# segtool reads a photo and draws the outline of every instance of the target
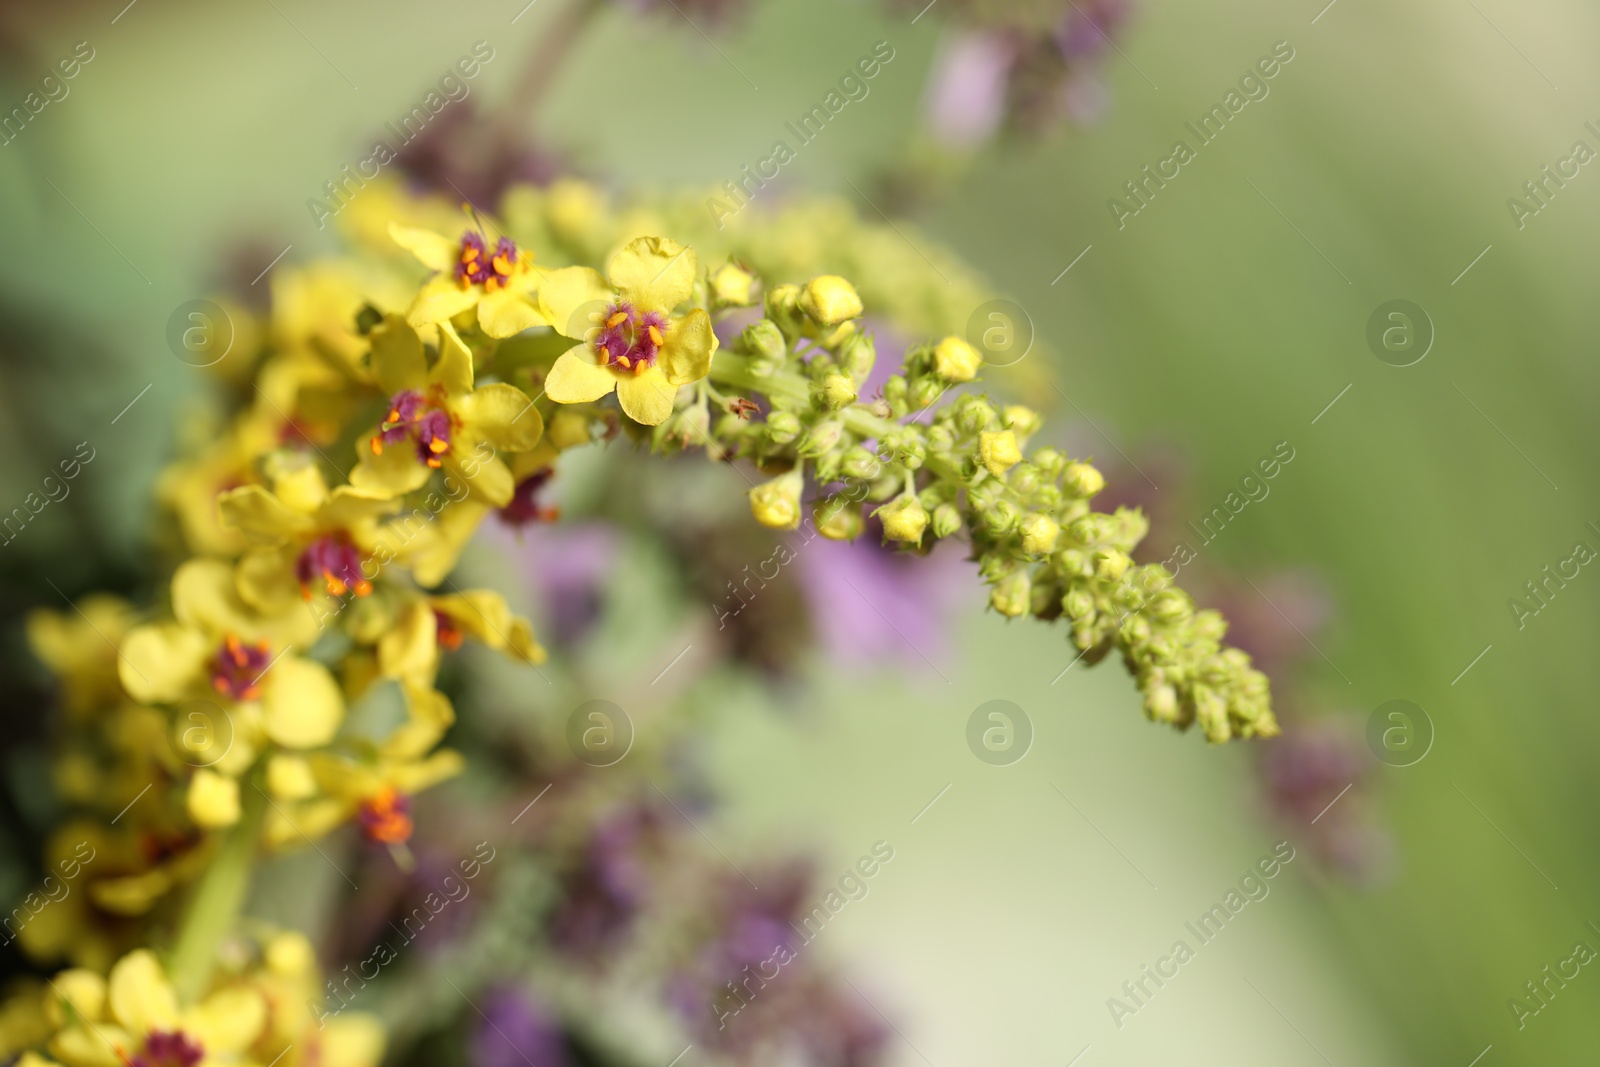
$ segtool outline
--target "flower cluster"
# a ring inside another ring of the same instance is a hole
[[[490,515],[512,528],[558,519],[542,498],[562,453],[625,435],[659,454],[694,449],[765,472],[749,503],[759,524],[792,530],[808,515],[826,538],[853,541],[870,528],[909,559],[953,539],[971,554],[1000,615],[1063,621],[1079,657],[1094,662],[1117,650],[1139,683],[1149,717],[1220,740],[1275,734],[1265,678],[1223,641],[1224,620],[1195,606],[1162,568],[1129,559],[1148,526],[1137,510],[1094,511],[1104,480],[1094,466],[1032,443],[1042,420],[1034,410],[964,390],[985,372],[983,354],[951,330],[963,313],[896,243],[819,208],[727,237],[744,243],[709,254],[661,234],[694,203],[611,211],[598,191],[569,183],[547,191],[516,190],[501,208],[508,232],[489,234],[437,203],[372,192],[343,216],[356,245],[348,258],[278,273],[268,316],[247,322],[258,348],[219,368],[223,416],[161,480],[178,550],[165,595],[146,610],[103,597],[31,621],[35,651],[59,675],[66,713],[57,772],[64,796],[82,812],[50,848],[97,842],[87,894],[23,941],[39,958],[76,965],[0,1017],[0,1054],[171,1067],[224,1055],[271,1057],[288,1041],[309,1061],[368,1067],[378,1056],[366,1022],[356,1037],[301,1039],[272,982],[314,982],[315,961],[303,937],[240,943],[239,910],[256,856],[306,845],[345,826],[404,867],[415,823],[411,797],[460,771],[464,759],[442,743],[456,716],[438,676],[468,638],[525,666],[546,660],[530,625],[495,591],[456,587],[456,561]],[[597,861],[570,874],[609,893],[553,919],[558,947],[604,941],[625,927],[638,893],[627,868]],[[871,321],[918,338],[875,396],[864,395],[877,358]],[[808,266],[820,257],[859,271],[863,284]],[[830,225],[854,234],[836,245],[817,244]]]

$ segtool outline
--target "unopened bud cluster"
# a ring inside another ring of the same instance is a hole
[[[799,285],[778,285],[765,290],[763,315],[716,355],[699,399],[679,408],[656,442],[707,446],[715,455],[746,458],[771,476],[749,493],[755,519],[775,529],[793,529],[809,513],[825,537],[853,540],[875,516],[886,540],[922,554],[943,538],[964,539],[989,586],[992,609],[1009,617],[1028,615],[1065,624],[1081,659],[1094,664],[1115,649],[1138,680],[1148,717],[1183,729],[1197,723],[1210,741],[1277,734],[1266,679],[1243,652],[1223,645],[1226,623],[1217,612],[1199,611],[1164,568],[1131,561],[1149,525],[1139,511],[1095,512],[1091,501],[1106,485],[1098,469],[1051,448],[1027,449],[1042,420],[1028,408],[957,390],[980,375],[983,355],[965,340],[955,336],[912,348],[876,397],[862,395],[877,358],[873,338],[860,327],[863,303],[849,280],[828,274]],[[711,273],[708,302],[723,310],[756,302],[755,281],[728,285],[725,271]],[[712,418],[713,400],[724,412]]]

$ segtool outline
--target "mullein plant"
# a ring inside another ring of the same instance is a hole
[[[512,525],[559,521],[543,494],[562,482],[565,453],[626,444],[658,456],[697,455],[746,470],[750,522],[781,532],[809,523],[828,540],[874,539],[913,562],[948,540],[973,560],[996,613],[1060,625],[1075,657],[1093,663],[1115,653],[1134,677],[1150,719],[1218,741],[1276,735],[1266,678],[1224,640],[1223,617],[1199,608],[1160,565],[1132,562],[1149,524],[1137,509],[1095,510],[1105,479],[1091,463],[1033,444],[1041,415],[974,390],[986,369],[983,354],[957,332],[981,285],[945,252],[926,260],[894,228],[864,224],[834,202],[805,202],[769,218],[750,212],[722,231],[709,224],[700,195],[616,203],[594,188],[570,181],[509,192],[493,218],[376,184],[339,217],[352,242],[346,257],[275,272],[271,310],[258,318],[235,306],[239,336],[257,343],[216,366],[218,402],[160,482],[171,580],[150,604],[91,598],[67,612],[39,612],[28,628],[39,657],[61,680],[57,779],[75,814],[50,841],[51,856],[94,842],[81,893],[26,924],[21,944],[44,964],[70,965],[0,1007],[0,1056],[24,1056],[29,1067],[192,1067],[203,1060],[370,1067],[383,1055],[383,1029],[357,1009],[328,1012],[307,933],[241,918],[254,871],[266,855],[310,848],[331,834],[357,835],[409,868],[414,796],[463,771],[465,757],[443,744],[457,714],[439,679],[468,642],[533,671],[549,654],[498,590],[459,587],[455,563],[491,514]],[[635,904],[621,889],[614,914],[585,912],[583,878],[605,878],[607,841],[592,841],[549,932],[557,948],[613,935]],[[871,322],[915,339],[872,396],[865,387],[879,357]]]

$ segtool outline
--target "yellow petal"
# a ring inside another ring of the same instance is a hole
[[[670,311],[690,297],[698,268],[694,250],[666,237],[639,237],[632,241],[612,258],[607,275],[623,297],[642,311],[655,310]]]
[[[309,517],[288,507],[277,496],[258,485],[247,485],[223,493],[218,499],[218,509],[221,523],[226,528],[237,530],[252,540],[275,544],[310,529],[311,523]]]
[[[129,917],[143,915],[172,888],[172,873],[164,868],[157,868],[139,875],[104,879],[89,885],[89,897],[98,908],[116,915]]]
[[[458,314],[473,307],[481,297],[481,291],[475,286],[463,288],[450,275],[441,275],[424,284],[406,313],[406,320],[414,326],[446,321]]]
[[[616,386],[619,401],[624,411],[631,418],[644,425],[658,425],[671,414],[678,387],[671,384],[659,367],[652,367],[639,374],[619,379]]]
[[[179,1020],[176,995],[155,956],[148,949],[137,949],[124,956],[111,970],[108,985],[111,1016],[136,1037],[143,1038],[151,1029],[172,1030]]]
[[[449,749],[442,749],[420,762],[404,764],[396,768],[393,774],[393,786],[409,795],[420,792],[461,772],[465,766],[465,761],[459,752]]]
[[[267,1020],[267,1006],[260,992],[246,987],[233,987],[213,993],[201,1004],[185,1012],[182,1021],[182,1032],[197,1039],[206,1052],[207,1059],[214,1062],[243,1052],[259,1038]]]
[[[288,931],[275,934],[266,945],[263,954],[268,969],[275,975],[293,980],[308,977],[315,980],[316,958],[315,951],[308,938],[298,932]]]
[[[508,635],[508,650],[515,657],[531,664],[543,663],[547,658],[546,650],[539,644],[527,619],[518,616],[513,618],[511,628]]]
[[[431,602],[434,610],[449,617],[463,633],[469,634],[490,648],[499,649],[506,645],[512,620],[510,609],[501,595],[490,590],[468,590],[457,594],[437,597]]]
[[[236,588],[241,599],[255,609],[268,614],[281,614],[292,610],[300,598],[299,583],[294,568],[298,549],[291,544],[277,548],[259,549],[242,556],[235,573]]]
[[[452,271],[460,255],[460,243],[435,232],[419,228],[406,227],[392,221],[389,225],[389,234],[399,246],[411,252],[425,266],[434,271]]]
[[[408,545],[406,560],[418,585],[430,589],[443,581],[455,567],[461,553],[490,509],[489,504],[469,498],[458,502],[449,503]]]
[[[378,495],[399,496],[419,488],[427,482],[432,470],[417,459],[416,445],[408,438],[384,447],[380,454],[372,454],[370,442],[373,438],[369,435],[360,439],[357,446],[359,463],[350,474],[350,484],[358,489]]]
[[[479,435],[486,439],[498,451],[517,453],[530,451],[538,443],[543,431],[542,417],[529,397],[516,387],[505,383],[492,383],[476,390],[453,405],[453,411]]]
[[[74,1026],[63,1030],[50,1040],[49,1051],[67,1067],[125,1067],[126,1063],[119,1049],[131,1047],[136,1043],[133,1036],[120,1027],[98,1022],[92,1026]]]
[[[317,618],[304,604],[298,604],[281,615],[263,615],[242,600],[237,591],[233,566],[222,560],[194,559],[181,565],[172,580],[172,606],[178,621],[215,639],[230,633],[248,641],[264,639],[275,644],[304,645],[315,639],[319,630]]]
[[[267,473],[272,483],[274,495],[292,510],[304,514],[314,513],[328,499],[328,487],[319,468],[303,454],[294,454],[292,458],[284,458],[281,453],[278,457],[269,457],[266,463]]]
[[[427,364],[422,342],[414,328],[398,315],[390,314],[371,332],[371,368],[382,390],[390,395],[406,390],[422,389],[427,381]]]
[[[675,386],[697,381],[706,376],[719,343],[708,314],[703,309],[694,309],[687,315],[673,323],[659,355],[659,364],[669,382]]]
[[[585,339],[591,330],[598,326],[607,306],[616,301],[617,295],[598,272],[586,267],[568,267],[548,272],[540,283],[539,298],[545,316],[556,332],[574,339]]]
[[[459,448],[455,448],[443,459],[446,470],[460,479],[466,485],[471,498],[499,508],[510,503],[515,487],[509,468],[489,447],[479,449],[474,445],[468,447],[466,441],[462,441]]]
[[[443,386],[447,393],[452,395],[471,392],[474,382],[473,356],[461,339],[455,328],[447,321],[440,321],[438,325],[440,340],[439,358],[429,376],[429,381]]]
[[[478,315],[479,323],[485,333],[492,337],[499,338],[511,337],[529,328],[549,324],[536,301],[528,294],[512,287],[501,289],[485,295],[478,305]]]
[[[614,372],[597,364],[593,353],[586,343],[570,349],[557,359],[545,381],[545,393],[551,400],[564,404],[592,402],[610,393],[616,386],[618,378]]]
[[[380,670],[386,677],[414,679],[430,686],[437,671],[439,657],[436,627],[433,612],[424,601],[415,601],[406,607],[396,624],[378,642],[377,653]]]
[[[402,683],[408,710],[408,720],[394,731],[384,743],[382,752],[386,758],[406,762],[414,760],[433,750],[455,719],[453,708],[448,698],[428,684],[409,682]]]
[[[351,486],[340,486],[333,491],[328,501],[319,512],[317,517],[320,528],[330,531],[353,531],[379,517],[394,512],[400,504],[387,494],[373,489],[364,489]]]
[[[341,1012],[338,1016],[329,1019],[321,1033],[320,1067],[378,1067],[384,1056],[386,1041],[384,1029],[376,1017],[355,1012]]]
[[[315,795],[316,787],[308,762],[302,757],[283,754],[278,754],[269,758],[267,766],[267,787],[273,797],[283,800],[303,800]]]
[[[206,636],[191,628],[169,622],[136,627],[122,642],[119,659],[119,676],[125,689],[135,700],[152,703],[174,702],[204,687],[204,664],[214,648]]]
[[[79,968],[63,971],[50,980],[49,995],[46,1002],[45,1014],[52,1026],[59,1027],[66,1026],[68,1006],[77,1017],[97,1021],[101,1019],[106,997],[106,981],[94,972]]]
[[[336,735],[343,717],[344,705],[342,694],[332,674],[321,664],[286,654],[268,669],[263,680],[261,699],[265,732],[272,741],[290,748],[310,748],[324,745]]]
[[[239,786],[237,781],[208,769],[201,768],[193,772],[186,795],[186,807],[190,816],[198,826],[207,829],[218,829],[230,826],[237,822],[240,816]]]

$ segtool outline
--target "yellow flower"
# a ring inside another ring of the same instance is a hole
[[[975,378],[983,366],[983,359],[980,353],[963,338],[952,335],[944,338],[936,345],[933,352],[934,368],[941,377],[950,382],[969,382]]]
[[[121,695],[115,646],[122,638],[133,617],[133,607],[119,598],[102,593],[83,598],[70,613],[39,608],[27,615],[26,632],[30,647],[61,684],[65,709],[71,714],[82,715],[119,700]]]
[[[694,250],[661,237],[639,237],[612,257],[607,278],[587,267],[571,267],[547,273],[539,295],[555,331],[583,342],[558,357],[545,382],[546,395],[561,404],[594,402],[615,390],[624,413],[643,425],[659,425],[671,413],[679,387],[705,377],[718,344],[708,313],[699,307],[676,319],[671,312],[690,298],[698,270]]]
[[[519,251],[515,243],[503,235],[491,249],[481,233],[469,230],[456,240],[432,231],[391,224],[389,228],[394,240],[430,269],[441,273],[425,284],[407,312],[407,320],[413,327],[447,320],[476,307],[478,323],[488,336],[500,338],[512,336],[526,329],[548,323],[539,306],[537,295],[541,273],[534,267],[531,253]]]
[[[323,836],[355,816],[366,839],[388,845],[403,845],[411,836],[413,825],[410,815],[410,797],[460,772],[465,764],[461,754],[445,748],[420,759],[383,752],[375,760],[363,762],[326,753],[313,754],[309,760],[319,795],[295,805],[278,805],[267,812],[266,835],[270,843],[280,847]],[[449,703],[440,696],[446,710]]]
[[[513,615],[501,594],[486,590],[469,590],[458,594],[420,598],[408,604],[378,642],[378,661],[383,675],[430,687],[436,677],[442,652],[459,649],[467,636],[525,663],[542,663],[546,657],[545,650],[538,644],[526,619]]]
[[[527,396],[511,384],[495,383],[475,388],[472,356],[448,321],[438,323],[439,352],[432,367],[417,331],[397,316],[390,316],[372,331],[372,370],[382,388],[390,395],[390,409],[378,432],[359,446],[360,463],[349,479],[356,488],[395,496],[421,488],[438,468],[459,479],[473,496],[499,507],[509,502],[515,488],[511,472],[500,454],[526,452],[537,444],[543,432],[542,417]]]
[[[199,559],[182,564],[171,581],[174,621],[143,625],[130,632],[121,647],[120,673],[123,686],[134,699],[148,703],[175,704],[190,698],[219,699],[236,735],[232,745],[248,749],[252,743],[246,728],[256,722],[269,740],[294,749],[325,745],[338,730],[344,711],[343,696],[332,674],[320,664],[291,654],[290,649],[308,644],[317,634],[316,620],[303,605],[277,617],[259,614],[238,597],[232,568],[224,561]]]
[[[272,491],[254,484],[223,493],[217,504],[224,526],[238,531],[259,546],[242,557],[236,578],[240,595],[258,610],[280,613],[289,609],[297,596],[310,602],[315,590],[333,597],[369,595],[376,572],[370,560],[378,528],[378,518],[399,506],[391,496],[374,490],[341,485],[330,492],[318,468],[294,454],[267,464],[274,481]]]
[[[121,1067],[140,1063],[170,1067],[221,1064],[242,1059],[264,1030],[268,1015],[267,1003],[258,990],[245,985],[231,985],[218,990],[196,1005],[183,1006],[153,953],[139,948],[120,959],[105,981],[86,971],[68,972],[52,982],[46,1004],[47,1015],[63,1026],[48,1042],[49,1052],[68,1067]]]

